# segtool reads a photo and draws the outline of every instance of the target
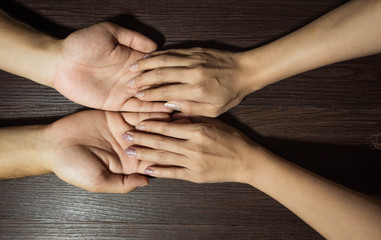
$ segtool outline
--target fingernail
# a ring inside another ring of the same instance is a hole
[[[143,58],[148,58],[152,56],[151,54],[145,54]]]
[[[133,158],[136,156],[136,150],[134,148],[130,147],[126,149],[124,150],[126,151],[124,151],[127,156]]]
[[[152,168],[147,168],[145,171],[146,174],[149,175],[153,175],[154,172]]]
[[[131,86],[134,85],[135,82],[135,78],[132,79],[127,82],[127,86]]]
[[[144,183],[144,184],[138,186],[137,188],[139,188],[144,187],[150,185],[148,183]]]
[[[134,63],[131,65],[130,64],[129,70],[134,70],[138,69],[138,65],[136,62]]]
[[[175,103],[168,102],[164,104],[165,107],[169,109],[174,110],[180,111],[180,107],[179,105]]]
[[[134,96],[139,97],[140,97],[144,96],[145,92],[144,91],[140,91]]]
[[[122,137],[125,141],[132,142],[133,142],[133,136],[129,134],[125,133],[124,133]]]
[[[138,130],[144,131],[145,130],[145,126],[143,125],[138,125],[134,127]]]

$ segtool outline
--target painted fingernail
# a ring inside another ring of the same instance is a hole
[[[180,111],[180,106],[178,104],[170,102],[168,102],[164,104],[165,107],[169,109],[174,110]]]
[[[134,127],[138,130],[143,131],[145,130],[145,126],[143,125],[137,125]]]
[[[133,142],[133,136],[130,134],[124,133],[122,137],[125,141],[132,142]]]
[[[148,58],[152,56],[152,54],[145,54],[143,58]]]
[[[145,183],[140,185],[136,188],[139,188],[144,187],[149,185],[149,183]]]
[[[145,171],[146,174],[149,175],[153,175],[154,172],[152,168],[147,168]]]
[[[141,97],[145,95],[145,92],[144,91],[140,91],[134,96],[139,97]]]
[[[136,150],[134,148],[130,147],[126,149],[124,150],[126,151],[124,151],[127,156],[131,158],[134,158],[136,155]]]
[[[132,79],[127,82],[127,86],[131,86],[135,84],[135,78]]]
[[[138,65],[136,62],[134,63],[131,65],[130,64],[129,70],[134,70],[138,69]]]

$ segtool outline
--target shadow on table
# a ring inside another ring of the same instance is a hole
[[[0,8],[13,17],[18,20],[27,24],[40,31],[61,39],[78,29],[73,29],[57,24],[50,20],[42,16],[30,9],[18,3],[11,0],[2,0],[0,3]],[[149,26],[138,21],[133,15],[129,14],[124,14],[105,20],[129,29],[134,30],[141,33],[154,40],[160,48],[164,44],[165,40],[164,36],[159,32],[153,28]]]
[[[380,171],[381,167],[381,152],[371,145],[371,138],[368,145],[333,145],[321,143],[308,142],[273,138],[268,138],[258,135],[254,130],[237,120],[232,116],[228,114],[224,114],[219,118],[223,121],[235,127],[244,133],[253,140],[285,159],[305,168],[315,173],[345,186],[364,193],[381,195],[381,175]]]

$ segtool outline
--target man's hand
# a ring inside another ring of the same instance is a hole
[[[137,187],[147,185],[148,181],[146,177],[135,173],[137,172],[144,173],[145,169],[153,163],[129,159],[125,153],[125,149],[129,147],[130,143],[123,138],[125,132],[134,129],[133,125],[145,119],[170,120],[170,115],[163,113],[121,113],[98,111],[93,110],[73,114],[54,123],[48,127],[45,134],[47,143],[44,147],[43,156],[47,164],[46,168],[53,171],[58,177],[67,182],[78,187],[94,192],[121,193],[127,193],[133,190]]]
[[[74,32],[65,39],[58,42],[59,47],[57,52],[54,70],[51,75],[51,82],[48,84],[74,102],[93,108],[114,111],[155,112],[168,112],[169,110],[160,103],[143,102],[134,97],[137,91],[128,87],[127,82],[137,74],[129,70],[129,66],[137,60],[143,58],[145,54],[156,50],[156,45],[153,41],[141,34],[107,22],[105,22]]]

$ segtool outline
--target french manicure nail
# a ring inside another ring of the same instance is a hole
[[[165,107],[169,109],[174,110],[180,111],[180,107],[179,105],[175,103],[168,102],[164,104]]]
[[[152,168],[147,168],[145,171],[146,174],[149,175],[153,175],[154,172]]]
[[[132,158],[136,156],[136,150],[134,148],[130,147],[126,149],[124,150],[126,151],[124,151],[127,156]]]
[[[143,125],[138,125],[134,127],[138,130],[144,131],[145,130],[145,126]]]
[[[133,136],[130,134],[124,133],[122,137],[125,141],[132,142],[133,142]]]
[[[134,96],[139,97],[143,97],[145,93],[144,91],[140,91]]]
[[[131,65],[130,64],[129,70],[134,70],[138,69],[138,65],[136,62],[134,63]]]
[[[152,56],[151,54],[145,54],[143,58],[148,58]]]
[[[134,85],[135,82],[135,78],[132,79],[127,82],[127,86],[131,86]]]

